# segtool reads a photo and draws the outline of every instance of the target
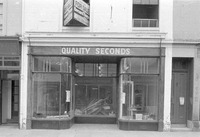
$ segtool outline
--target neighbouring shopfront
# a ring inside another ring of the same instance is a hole
[[[18,37],[0,37],[0,125],[2,124],[6,124],[13,123],[18,124],[19,120],[19,110],[20,104],[19,106],[19,101],[20,91],[19,93],[20,88],[19,84],[20,78],[20,74],[21,54],[20,43]]]
[[[90,123],[113,124],[118,124],[120,129],[125,130],[157,130],[163,123],[163,97],[164,91],[163,84],[165,49],[163,48],[135,48],[125,47],[121,48],[113,47],[63,47],[59,46],[55,47],[45,46],[29,46],[30,61],[29,63],[30,69],[29,74],[30,80],[29,84],[32,88],[28,93],[30,100],[28,100],[29,114],[31,121],[31,128],[58,129],[65,129],[69,128],[75,123]]]

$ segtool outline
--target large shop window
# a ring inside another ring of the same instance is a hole
[[[133,0],[133,8],[132,12],[133,20],[133,27],[158,27],[158,23],[159,19],[158,20],[159,12],[159,0]]]
[[[158,108],[158,89],[159,59],[155,58],[124,58],[126,59],[122,59],[121,63],[120,88],[120,119],[130,120],[151,121],[157,121],[158,113],[157,114]]]
[[[72,111],[73,109],[73,104],[71,103],[72,99],[72,88],[71,83],[72,79],[71,72],[71,59],[70,59],[66,57],[34,57],[33,70],[33,117],[36,118],[67,118],[73,115]]]

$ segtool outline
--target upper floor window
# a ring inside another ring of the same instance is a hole
[[[88,0],[64,0],[63,15],[63,25],[66,26],[87,26],[85,27],[89,26],[90,15],[89,8],[90,10],[89,5],[90,1]]]
[[[133,27],[158,27],[158,25],[159,17],[158,19],[159,13],[159,0],[133,0],[133,5],[132,16],[133,20],[132,23]]]

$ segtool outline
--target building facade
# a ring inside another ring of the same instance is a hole
[[[20,87],[19,89],[21,58],[21,44],[20,40],[21,32],[22,32],[21,28],[22,20],[21,22],[22,16],[21,12],[22,8],[21,5],[22,5],[20,0],[1,0],[0,3],[0,126],[1,124],[14,123],[18,123],[19,121],[19,98],[20,92],[19,94]]]
[[[200,103],[199,84],[200,65],[199,36],[198,25],[200,20],[195,18],[198,14],[198,7],[200,3],[196,1],[191,2],[174,0],[104,0],[43,0],[42,2],[38,0],[28,1],[22,0],[21,72],[20,82],[19,86],[20,90],[19,124],[21,129],[67,129],[77,123],[88,123],[117,124],[120,130],[136,130],[169,131],[175,126],[187,127],[194,130],[199,130]],[[189,10],[192,6],[194,11]]]

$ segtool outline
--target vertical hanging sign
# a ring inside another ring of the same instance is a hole
[[[64,1],[63,16],[63,25],[66,26],[89,26],[89,5],[82,0],[66,0]]]

